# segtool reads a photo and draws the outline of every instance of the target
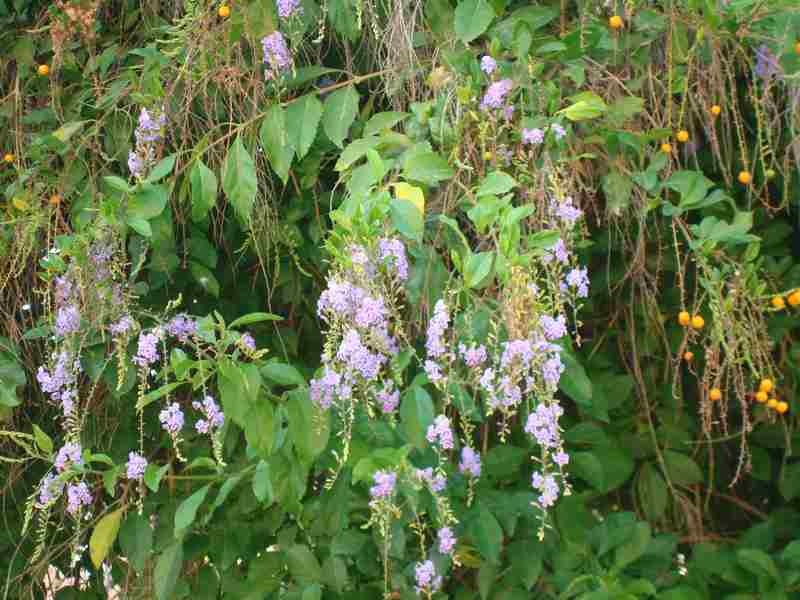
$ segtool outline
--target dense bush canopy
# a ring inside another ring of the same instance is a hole
[[[800,308],[800,8],[794,0],[519,1],[509,0],[108,0],[0,1],[0,351],[0,598],[124,598],[326,599],[782,599],[800,598],[800,463],[795,460],[800,351],[794,345]]]

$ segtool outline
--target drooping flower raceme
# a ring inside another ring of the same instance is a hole
[[[418,594],[425,593],[429,593],[439,589],[442,583],[442,577],[436,574],[435,566],[431,560],[427,560],[416,564],[415,573],[416,584],[415,589]]]
[[[198,323],[184,314],[179,314],[174,317],[167,323],[166,328],[167,332],[172,336],[178,338],[179,341],[186,342],[190,337],[196,333]]]
[[[196,401],[192,401],[192,406],[203,414],[204,418],[197,421],[195,427],[198,433],[211,434],[215,431],[220,429],[224,424],[225,419],[222,411],[212,396],[207,395],[202,402]]]
[[[481,471],[481,461],[478,453],[468,446],[462,447],[461,460],[459,464],[459,468],[460,472],[475,478],[480,477]]]
[[[87,485],[84,481],[82,481],[76,484],[70,484],[67,488],[67,511],[73,515],[77,514],[83,506],[89,506],[92,502],[92,497]]]
[[[480,64],[480,68],[485,74],[490,75],[497,69],[497,63],[490,55],[486,55],[481,58]]]
[[[82,465],[82,449],[80,443],[68,442],[60,449],[56,456],[54,463],[57,472],[61,473],[73,465]]]
[[[183,427],[184,423],[184,414],[178,403],[174,402],[159,412],[159,420],[163,429],[173,436],[179,433]]]
[[[142,332],[139,336],[137,353],[132,359],[134,363],[143,368],[155,363],[159,359],[158,344],[160,337],[157,332],[152,332],[148,333]]]
[[[54,329],[57,336],[63,337],[69,334],[77,332],[80,328],[80,313],[77,306],[73,305],[69,305],[59,309],[57,313],[55,327]]]
[[[451,427],[450,421],[446,415],[439,415],[427,429],[426,438],[432,444],[436,444],[441,448],[446,450],[454,447],[453,433]]]
[[[425,469],[419,469],[416,471],[416,475],[419,480],[429,486],[432,492],[439,493],[443,491],[447,484],[447,480],[443,475],[435,474],[432,468],[429,467]]]
[[[73,412],[77,395],[77,382],[78,374],[81,370],[80,360],[71,356],[66,350],[62,350],[56,356],[52,371],[48,371],[44,366],[40,366],[37,372],[37,379],[43,391],[48,394],[53,402],[60,405],[65,416],[69,415]]]
[[[491,84],[488,88],[481,102],[480,107],[485,110],[502,108],[506,97],[513,88],[513,81],[510,79],[502,79]]]
[[[299,0],[277,0],[277,9],[279,17],[283,19],[288,19],[296,15],[303,15],[303,10]]]
[[[450,527],[443,527],[437,531],[438,545],[438,549],[441,554],[448,555],[452,553],[455,547],[456,539]]]
[[[42,506],[47,506],[60,496],[63,490],[63,483],[54,473],[48,473],[42,480],[39,489],[38,503]]]
[[[131,451],[129,454],[129,459],[126,466],[126,477],[131,480],[135,480],[139,481],[143,479],[148,463],[147,459],[135,452]]]
[[[370,496],[375,500],[388,499],[392,497],[396,485],[397,477],[396,473],[392,471],[377,471],[373,476],[374,485],[370,488]]]
[[[135,134],[136,144],[134,149],[130,151],[128,159],[128,166],[132,176],[138,179],[145,177],[150,167],[154,165],[156,157],[155,145],[162,139],[167,120],[163,106],[156,116],[143,106],[140,112],[138,124]]]
[[[265,77],[267,80],[276,79],[284,72],[292,68],[292,58],[284,37],[278,30],[262,38],[263,61],[265,65]]]

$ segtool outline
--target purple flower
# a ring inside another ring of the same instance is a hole
[[[545,381],[548,386],[553,389],[557,387],[561,376],[565,368],[559,354],[556,355],[546,360],[542,366],[542,374]]]
[[[137,178],[142,176],[145,167],[145,163],[136,151],[130,151],[127,163],[130,172],[133,177]]]
[[[67,487],[67,496],[68,502],[67,511],[73,515],[77,514],[83,506],[89,506],[92,502],[92,498],[87,485],[85,482],[82,481],[77,484],[72,484]]]
[[[497,63],[490,55],[486,55],[481,58],[480,64],[480,68],[485,74],[490,75],[497,69]]]
[[[515,107],[512,105],[508,105],[504,107],[503,112],[504,118],[509,121],[513,119],[514,111],[515,113]]]
[[[71,299],[73,294],[74,288],[72,279],[66,275],[56,277],[55,282],[55,292],[54,290],[56,305],[61,306]]]
[[[588,285],[589,287],[588,271],[585,267],[582,269],[576,267],[569,272],[566,277],[566,284],[571,287],[576,289],[578,297],[584,298],[588,296]]]
[[[485,110],[501,108],[506,97],[513,88],[513,81],[510,79],[504,79],[493,83],[489,86],[481,102],[481,108]]]
[[[116,323],[114,323],[109,326],[109,330],[113,335],[118,336],[122,335],[126,333],[131,330],[134,326],[134,321],[129,315],[125,315],[119,319]]]
[[[159,336],[156,332],[150,333],[141,332],[139,336],[137,354],[132,359],[134,363],[141,367],[146,367],[158,360],[159,356],[158,347]]]
[[[55,327],[55,335],[62,337],[72,333],[77,332],[80,328],[80,314],[76,305],[69,305],[59,309],[57,313]]]
[[[431,444],[438,444],[443,450],[452,449],[454,445],[453,438],[453,434],[450,422],[446,415],[438,415],[433,423],[428,427],[426,437]]]
[[[370,494],[373,499],[386,499],[391,497],[394,492],[397,476],[393,471],[378,471],[374,474],[373,479],[375,485],[370,488]]]
[[[545,338],[550,341],[559,339],[567,334],[565,315],[559,315],[558,317],[554,318],[548,315],[542,315],[539,320],[539,323],[543,330]]]
[[[303,10],[300,4],[300,0],[277,0],[277,4],[278,14],[280,18],[285,19],[291,18],[294,14],[303,15]]]
[[[491,368],[486,368],[483,373],[481,377],[479,382],[481,387],[490,392],[494,390],[495,371]]]
[[[183,428],[184,422],[184,414],[178,403],[174,402],[159,412],[159,420],[163,429],[172,435],[176,435]]]
[[[211,395],[207,395],[202,402],[196,401],[192,403],[193,408],[202,412],[205,418],[197,421],[195,428],[198,433],[208,433],[210,434],[219,429],[224,425],[225,418],[223,413]]]
[[[530,129],[524,128],[522,131],[522,140],[523,144],[537,145],[541,144],[544,140],[544,131],[538,128]]]
[[[326,366],[323,376],[318,379],[312,379],[310,382],[310,396],[313,401],[324,410],[328,409],[339,394],[339,389],[342,379],[340,374]]]
[[[417,594],[426,591],[428,592],[438,590],[442,583],[442,577],[436,575],[435,566],[431,560],[417,563],[415,568],[416,590]]]
[[[442,373],[440,365],[436,362],[431,360],[426,360],[424,364],[424,369],[429,379],[432,383],[437,384],[443,381],[444,377]]]
[[[146,469],[148,465],[148,461],[142,456],[135,452],[131,451],[129,454],[129,459],[127,463],[127,470],[126,475],[129,480],[141,480],[143,477]]]
[[[551,132],[552,130],[556,140],[559,140],[566,136],[566,131],[559,123],[554,123],[550,125]]]
[[[556,403],[548,405],[544,403],[540,403],[533,412],[528,415],[524,431],[533,437],[537,443],[544,448],[550,450],[560,448],[561,442],[558,420],[563,414],[563,408]]]
[[[82,465],[82,449],[80,443],[68,442],[58,451],[54,464],[56,470],[60,473],[65,471],[72,465]]]
[[[179,314],[174,317],[166,326],[167,331],[171,336],[176,337],[182,342],[186,342],[190,337],[196,333],[197,325],[195,321],[184,314]]]
[[[383,298],[373,298],[368,296],[363,298],[355,316],[355,321],[358,326],[368,328],[372,326],[385,324],[386,315],[386,311]]]
[[[568,227],[572,227],[575,223],[583,214],[582,210],[574,206],[572,197],[566,197],[563,202],[553,201],[551,205],[551,214],[565,223]]]
[[[248,333],[244,333],[240,338],[241,344],[251,352],[256,350],[256,344],[255,340],[252,335]]]
[[[441,554],[448,555],[452,553],[456,543],[456,539],[452,531],[449,527],[443,527],[437,531],[438,545],[438,549]]]
[[[356,371],[367,381],[375,379],[379,373],[382,366],[386,359],[383,355],[371,352],[362,342],[358,332],[354,329],[350,329],[345,333],[336,356],[340,360],[344,362],[351,370]]]
[[[364,246],[357,244],[351,244],[349,248],[350,254],[350,259],[354,267],[359,268],[365,272],[366,274],[370,276],[374,274],[374,267],[371,262],[370,258]]]
[[[557,483],[555,479],[552,475],[547,475],[543,476],[538,472],[534,472],[532,478],[532,487],[542,492],[538,499],[539,505],[543,508],[547,508],[554,505],[558,497],[560,491]]]
[[[441,475],[434,474],[433,469],[429,467],[429,468],[418,470],[416,472],[417,477],[423,482],[429,485],[432,492],[439,493],[445,489],[447,481],[445,477]]]
[[[265,71],[265,75],[266,79],[274,79],[282,72],[291,68],[292,62],[292,58],[283,35],[278,30],[262,39],[263,57],[263,61],[266,66]]]
[[[408,277],[408,262],[405,247],[402,241],[396,238],[383,238],[379,240],[379,252],[380,260],[385,262],[388,259],[395,269],[398,277],[401,281],[405,281]]]
[[[145,107],[141,107],[138,126],[135,132],[136,141],[138,145],[143,145],[149,143],[153,143],[159,140],[162,136],[162,132],[163,128],[166,124],[166,117],[162,110],[158,118],[154,119]]]
[[[560,450],[554,454],[553,459],[555,463],[561,467],[566,466],[569,462],[569,455],[562,450]]]
[[[44,366],[40,366],[37,372],[37,379],[43,391],[48,394],[53,402],[61,405],[64,415],[68,416],[72,413],[77,395],[77,375],[81,369],[79,359],[73,357],[66,351],[61,351],[57,356],[52,371],[48,371]]]
[[[481,462],[479,454],[475,452],[472,448],[466,446],[462,448],[461,457],[461,461],[459,465],[459,469],[461,473],[469,475],[476,478],[480,477],[481,471]]]
[[[756,76],[766,80],[781,74],[782,68],[776,56],[766,45],[762,44],[756,51],[756,64],[754,69]]]
[[[482,365],[486,361],[487,355],[486,348],[482,345],[477,346],[473,343],[468,349],[463,343],[459,345],[459,351],[467,367],[474,369]]]
[[[39,504],[45,506],[49,504],[58,497],[60,496],[63,490],[63,482],[58,479],[53,473],[48,473],[41,482],[39,490]]]
[[[564,240],[559,238],[549,249],[545,250],[542,260],[544,263],[548,264],[555,260],[562,264],[567,264],[569,261],[569,253],[566,247]]]
[[[393,389],[393,385],[389,382],[384,387],[377,395],[377,399],[381,403],[382,413],[387,414],[394,412],[399,404],[400,394],[399,390]]]
[[[501,367],[506,368],[516,360],[519,360],[523,367],[527,367],[534,358],[534,352],[530,341],[525,339],[508,341],[504,343],[504,350],[501,359]]]
[[[444,301],[440,299],[437,302],[434,309],[434,315],[429,324],[427,331],[426,350],[429,357],[435,358],[441,356],[447,351],[442,338],[449,324],[449,315],[447,307]]]

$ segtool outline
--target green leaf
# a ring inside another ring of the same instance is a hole
[[[409,239],[422,243],[424,231],[424,208],[420,211],[420,207],[411,200],[406,198],[393,197],[390,202],[390,214],[392,225],[402,234]]]
[[[354,86],[350,85],[332,92],[325,100],[322,121],[324,130],[329,139],[339,148],[343,148],[343,142],[358,113],[359,96]]]
[[[239,135],[228,151],[223,167],[223,190],[243,223],[248,224],[256,196],[258,186],[255,163],[245,147]]]
[[[666,187],[679,193],[681,197],[679,205],[682,209],[687,210],[699,207],[714,184],[699,171],[694,171],[683,170],[674,172],[664,184]]]
[[[786,465],[782,470],[778,485],[781,494],[786,501],[790,501],[800,496],[800,462],[795,462]]]
[[[286,115],[280,104],[274,104],[267,112],[260,130],[260,138],[269,161],[274,170],[285,185],[288,180],[288,175],[294,154],[294,149],[287,130]]]
[[[271,505],[274,499],[274,493],[272,484],[270,464],[262,459],[257,466],[252,485],[254,494],[257,499],[264,504]]]
[[[592,384],[583,366],[570,348],[562,345],[561,358],[565,368],[559,381],[559,389],[565,393],[579,405],[587,408],[592,406],[592,399],[593,393]]]
[[[66,143],[72,136],[83,128],[84,125],[90,121],[77,121],[75,122],[70,122],[63,125],[52,133],[51,135],[63,143]]]
[[[425,389],[416,385],[406,390],[403,396],[400,412],[402,426],[407,438],[415,447],[422,448],[426,442],[425,436],[428,426],[434,421],[434,407],[431,397]]]
[[[160,467],[154,464],[149,464],[145,470],[144,479],[145,485],[154,493],[158,492],[160,481],[169,469],[169,463]]]
[[[378,146],[382,142],[376,135],[355,140],[349,144],[341,153],[335,167],[335,171],[345,171],[367,154],[369,150]]]
[[[615,216],[620,216],[623,211],[630,206],[632,198],[633,183],[630,178],[616,170],[612,170],[602,178],[602,186],[606,199],[606,207],[608,212]]]
[[[666,449],[664,456],[668,476],[673,483],[679,485],[692,485],[703,481],[703,475],[700,469],[693,459],[684,454]]]
[[[216,205],[218,190],[218,181],[216,176],[213,171],[206,166],[199,158],[191,170],[190,177],[192,206],[191,211],[192,220],[196,222],[203,220],[211,209]]]
[[[125,193],[129,193],[133,191],[133,187],[130,186],[127,181],[117,176],[104,176],[103,181],[110,187],[115,190]]]
[[[480,553],[485,559],[491,563],[497,563],[502,549],[503,534],[501,528],[494,515],[482,504],[478,504],[475,510],[472,511],[466,520],[467,532],[474,541],[477,548]]]
[[[576,122],[596,118],[604,114],[607,110],[607,106],[602,98],[592,92],[584,92],[569,98],[574,102],[570,106],[557,112],[556,114],[564,114],[570,120]]]
[[[517,185],[517,183],[514,178],[507,174],[499,171],[494,171],[485,177],[477,191],[476,196],[479,197],[489,195],[501,195],[507,193]]]
[[[200,506],[203,502],[210,488],[210,484],[203,487],[183,501],[179,506],[175,514],[174,520],[175,538],[181,538],[184,534],[186,529],[188,529],[196,519],[197,512]]]
[[[637,494],[641,505],[647,518],[654,521],[661,517],[666,509],[668,497],[667,494],[667,488],[663,478],[659,471],[651,463],[645,463],[641,468],[637,482]]]
[[[296,153],[298,159],[302,159],[308,152],[316,137],[323,110],[323,106],[315,94],[307,94],[289,105],[286,110],[286,120],[289,140]]]
[[[129,218],[149,220],[159,216],[164,210],[166,206],[169,194],[167,189],[162,185],[145,183],[135,192],[130,197],[127,207],[126,216]]]
[[[176,540],[169,546],[164,551],[159,557],[155,567],[153,576],[155,593],[157,600],[170,600],[177,581],[182,569],[183,557],[183,546],[181,540]]]
[[[780,579],[778,570],[772,558],[762,550],[754,549],[741,549],[737,551],[737,558],[739,563],[744,569],[757,576],[765,576],[771,579],[776,580]]]
[[[253,312],[255,313],[250,313],[236,319],[230,323],[229,328],[236,328],[245,325],[266,321],[280,321],[284,318],[270,313],[260,312]]]
[[[252,364],[236,363],[226,360],[220,362],[218,384],[224,412],[232,421],[243,428],[247,422],[247,417],[252,407],[256,404],[261,386],[261,376],[257,366]]]
[[[495,252],[491,251],[487,251],[474,254],[470,254],[465,262],[464,271],[464,284],[467,289],[477,288],[486,285],[494,264]]]
[[[430,185],[434,185],[440,181],[446,180],[452,178],[455,173],[444,158],[434,152],[423,152],[414,154],[407,159],[404,165],[403,175],[410,180],[416,181]]]
[[[261,367],[260,372],[265,378],[275,382],[280,385],[289,386],[306,385],[306,378],[293,366],[285,363],[277,362],[268,362]]]
[[[302,594],[301,600],[321,600],[322,596],[322,589],[319,584],[314,584],[305,588]]]
[[[184,382],[172,382],[147,393],[138,400],[136,406],[137,411],[139,411],[153,402],[167,395],[182,384]]]
[[[297,389],[288,394],[287,408],[289,419],[289,435],[300,457],[309,463],[322,453],[327,445],[330,433],[330,417],[328,412],[320,409],[310,398],[307,389]]]
[[[458,4],[455,13],[455,31],[460,40],[466,44],[472,41],[484,33],[490,25],[495,16],[495,12],[489,3],[485,0],[464,0]]]
[[[614,571],[619,573],[628,565],[639,559],[645,552],[651,540],[651,532],[650,527],[647,523],[641,522],[637,522],[633,527],[630,537],[621,545],[616,549],[615,558]]]
[[[321,582],[322,576],[322,572],[320,564],[317,559],[308,547],[304,545],[296,544],[289,548],[286,553],[287,560],[289,571],[293,578],[302,585],[308,585]]]
[[[392,128],[396,125],[410,116],[410,113],[391,111],[378,113],[374,115],[369,119],[364,128],[363,135],[365,138]]]
[[[259,397],[254,405],[247,414],[246,421],[244,425],[245,438],[249,446],[255,450],[260,457],[267,457],[271,453],[274,437],[274,409],[272,404],[266,397]]]
[[[148,238],[152,237],[152,228],[150,224],[147,220],[139,218],[131,218],[126,219],[128,225],[138,233],[144,237]]]
[[[191,260],[189,263],[190,271],[194,279],[211,295],[218,298],[220,293],[220,286],[215,276],[207,267],[196,261]]]
[[[99,569],[101,565],[108,555],[117,537],[120,527],[123,511],[122,507],[106,515],[100,519],[92,533],[89,543],[90,555],[92,562],[96,569]]]
[[[140,573],[145,569],[146,561],[153,547],[153,529],[150,525],[148,518],[132,509],[128,514],[120,530],[119,537],[120,544],[123,554],[135,570]]]
[[[35,441],[37,446],[47,455],[52,454],[53,450],[53,443],[51,438],[37,425],[33,423],[33,429]]]
[[[159,161],[148,175],[145,181],[149,183],[153,183],[158,181],[172,172],[176,161],[177,156],[176,154],[172,154]]]

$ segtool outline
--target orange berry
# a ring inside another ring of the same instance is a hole
[[[677,134],[677,140],[682,143],[688,142],[689,138],[689,132],[685,130],[680,130]]]
[[[778,401],[774,398],[770,398],[767,403],[767,406],[770,408],[776,408],[778,404]]]
[[[14,155],[10,153],[6,153],[3,157],[3,161],[6,163],[10,163],[9,164],[14,162]]]
[[[223,18],[226,18],[230,16],[231,10],[229,6],[225,5],[221,5],[218,10],[218,15]]]
[[[789,408],[789,407],[788,403],[784,401],[779,401],[775,407],[775,409],[779,414],[783,414],[787,412]]]
[[[738,178],[739,182],[745,185],[749,184],[752,180],[752,178],[751,174],[747,171],[741,171],[738,176]]]
[[[718,401],[722,398],[722,394],[720,389],[718,388],[712,388],[709,392],[709,396],[710,400],[714,401]]]
[[[42,64],[38,66],[37,71],[39,75],[45,77],[49,75],[50,70],[48,65],[46,64]]]
[[[672,148],[671,144],[667,143],[662,143],[660,147],[661,152],[666,153],[664,154],[669,154],[672,152]]]
[[[691,317],[687,311],[681,311],[678,315],[678,320],[681,326],[685,326],[689,325],[691,321]]]
[[[688,362],[692,361],[692,360],[694,356],[693,352],[689,351],[686,351],[683,356],[684,360]]]
[[[620,16],[614,15],[609,18],[609,26],[613,29],[619,29],[623,27],[623,20]]]
[[[799,41],[795,44],[794,49],[795,53],[799,55],[800,55],[800,41]]]
[[[771,303],[774,308],[778,310],[781,310],[785,308],[785,303],[784,299],[780,296],[776,296],[771,299]]]
[[[691,320],[691,325],[694,329],[699,330],[703,328],[704,326],[704,319],[699,315],[695,315]]]
[[[794,307],[800,305],[800,291],[796,291],[794,292],[788,296],[788,303],[792,306]]]
[[[711,112],[713,116],[719,116],[721,113],[722,109],[720,105],[711,105],[710,112]]]
[[[767,402],[768,398],[767,393],[763,391],[759,391],[755,393],[755,398],[757,402],[762,404]]]
[[[55,206],[59,205],[61,202],[61,197],[57,194],[53,194],[48,200],[49,204]]]
[[[774,388],[774,383],[770,378],[765,378],[760,381],[759,386],[759,391],[762,391],[766,393],[771,392]]]

